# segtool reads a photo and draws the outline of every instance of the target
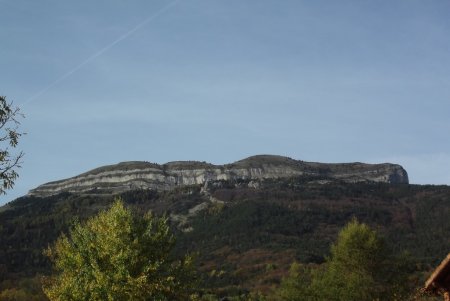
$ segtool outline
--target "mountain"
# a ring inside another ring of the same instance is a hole
[[[319,176],[342,180],[349,183],[362,182],[408,183],[408,177],[406,172],[401,166],[393,164],[371,164],[355,163],[333,164],[320,163],[300,161],[285,157],[269,155],[258,155],[231,164],[221,165],[214,165],[206,162],[184,161],[170,162],[162,165],[146,162],[125,162],[114,165],[101,167],[71,178],[45,184],[30,191],[28,195],[44,197],[64,192],[77,193],[103,194],[120,193],[131,190],[140,189],[170,190],[176,187],[184,185],[202,185],[209,181],[246,179],[251,180],[285,178],[299,176]]]
[[[170,218],[177,240],[174,257],[187,251],[196,254],[199,269],[202,273],[203,286],[220,295],[234,295],[251,290],[267,290],[277,285],[293,261],[317,265],[323,262],[339,230],[354,217],[378,230],[397,253],[408,251],[412,259],[411,269],[420,286],[420,276],[443,258],[450,249],[450,186],[409,185],[406,171],[400,165],[351,163],[341,164],[309,163],[284,157],[263,155],[251,157],[231,164],[215,165],[203,162],[173,162],[161,165],[144,162],[128,162],[98,168],[75,177],[39,186],[28,194],[0,208],[0,290],[10,287],[24,288],[29,286],[25,280],[40,274],[49,274],[49,263],[41,251],[69,228],[74,219],[83,220],[110,206],[116,196],[120,196],[128,206],[140,214],[149,210],[159,215],[165,214]]]

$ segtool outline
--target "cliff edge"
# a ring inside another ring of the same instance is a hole
[[[351,163],[325,163],[307,162],[286,157],[269,155],[257,155],[230,164],[216,165],[204,162],[190,161],[180,161],[170,162],[162,165],[153,163],[138,161],[124,162],[113,165],[103,166],[74,177],[44,184],[29,191],[28,195],[44,197],[64,192],[77,193],[104,194],[113,194],[136,189],[146,189],[169,190],[181,185],[188,185],[203,184],[209,181],[242,179],[251,180],[259,180],[271,178],[284,178],[302,176],[316,176],[325,177],[352,183],[363,182],[408,183],[408,174],[400,165],[387,163],[379,164]]]

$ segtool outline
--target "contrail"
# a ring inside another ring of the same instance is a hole
[[[49,90],[75,73],[84,66],[110,49],[120,42],[125,39],[144,26],[167,11],[178,3],[181,0],[175,0],[170,3],[159,10],[147,18],[130,30],[118,38],[95,53],[82,62],[72,69],[64,74],[60,77],[35,94],[20,105],[23,106],[29,103],[45,93]]]

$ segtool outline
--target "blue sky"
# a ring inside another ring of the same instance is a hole
[[[136,0],[61,1],[51,0],[0,0],[0,67],[0,93],[20,106],[26,116],[21,128],[28,133],[19,144],[26,154],[16,187],[1,198],[0,204],[13,199],[42,183],[72,176],[102,165],[132,160],[143,160],[160,163],[176,160],[199,160],[220,164],[232,162],[256,154],[277,154],[308,161],[333,162],[390,162],[402,164],[408,170],[411,183],[428,184],[450,184],[450,1],[389,1],[194,0],[190,1]]]

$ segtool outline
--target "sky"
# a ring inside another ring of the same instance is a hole
[[[254,0],[78,0],[0,0],[0,93],[19,107],[25,115],[20,128],[28,134],[21,139],[18,148],[26,153],[15,187],[0,198],[0,204],[10,201],[43,183],[70,177],[103,165],[138,160],[162,163],[178,160],[197,160],[220,164],[229,163],[257,154],[276,154],[307,161],[336,162],[398,163],[408,171],[410,182],[416,184],[450,184],[450,2],[445,0],[422,1],[414,0],[379,1],[359,0],[348,1]]]

